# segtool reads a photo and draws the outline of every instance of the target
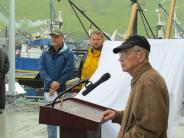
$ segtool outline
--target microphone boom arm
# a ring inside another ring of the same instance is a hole
[[[52,107],[54,107],[54,105],[57,99],[68,92],[69,91],[70,91],[74,88],[78,86],[83,83],[87,84],[87,83],[91,82],[87,80],[83,80],[81,81],[75,85],[67,89],[62,92],[60,92],[62,93],[58,95],[54,100],[52,104]]]

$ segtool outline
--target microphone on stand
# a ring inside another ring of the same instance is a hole
[[[108,80],[111,76],[109,73],[105,73],[99,80],[94,83],[90,84],[91,85],[86,86],[86,91],[85,89],[82,93],[83,96],[85,96],[99,85],[104,82]]]

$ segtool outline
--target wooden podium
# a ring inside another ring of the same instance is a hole
[[[73,98],[69,98],[65,100],[64,100],[62,104],[58,101],[55,105],[53,109],[50,104],[43,106],[40,107],[39,119],[39,123],[44,124],[59,126],[60,126],[60,138],[101,138],[101,124],[103,123],[100,118],[102,112],[106,110],[107,108],[91,103],[79,99]]]

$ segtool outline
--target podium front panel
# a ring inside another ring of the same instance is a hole
[[[52,125],[59,126],[66,129],[83,130],[94,131],[98,130],[100,125],[103,123],[100,118],[103,111],[105,111],[107,108],[91,103],[78,99],[74,98],[70,98],[68,99],[63,101],[63,103],[57,102],[54,107],[55,108],[51,107],[51,104],[43,106],[40,107],[39,123],[43,124],[47,124]]]

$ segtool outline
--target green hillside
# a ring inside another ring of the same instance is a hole
[[[130,14],[131,9],[130,0],[73,0],[74,3],[82,10],[100,27],[106,32],[110,34],[115,30],[118,30],[118,32],[122,33],[126,32],[128,25]],[[42,25],[41,20],[48,19],[50,15],[49,8],[49,0],[16,0],[16,14],[17,28],[33,33],[39,30],[40,26],[34,25],[37,23]],[[61,3],[59,3],[55,0],[55,6],[56,10],[62,8],[63,18],[63,30],[68,33],[72,34],[76,38],[86,38],[85,33],[75,15],[72,9],[69,4],[68,0],[61,0]],[[158,3],[162,0],[141,0],[145,2],[145,7],[147,11],[145,14],[154,32],[155,32],[155,28],[157,20],[157,17],[155,11],[158,6]],[[0,29],[4,28],[7,24],[8,18],[8,0],[0,0]],[[184,17],[182,16],[182,12],[184,8],[183,3],[182,5],[183,0],[177,0],[177,4],[176,12],[179,20],[183,25],[184,21]],[[138,33],[145,34],[142,23],[139,16],[139,23]],[[170,2],[171,0],[164,0],[166,1],[163,5],[169,12]],[[86,27],[89,29],[90,25],[84,17],[80,16]],[[163,15],[163,19],[167,24],[167,16]]]

